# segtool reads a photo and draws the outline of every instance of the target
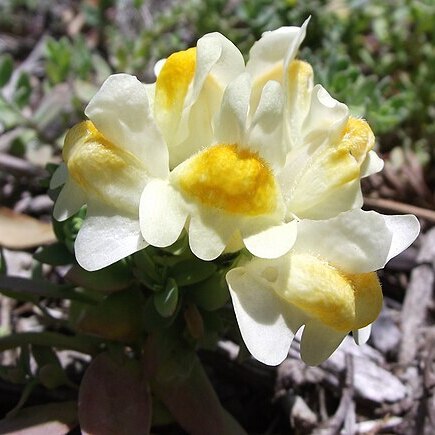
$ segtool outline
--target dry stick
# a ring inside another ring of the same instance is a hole
[[[42,168],[39,167],[32,164],[26,160],[4,153],[0,153],[0,170],[10,173],[22,176],[34,177],[37,176],[46,176],[47,172]]]
[[[435,211],[428,209],[411,205],[388,199],[378,198],[364,197],[364,205],[370,208],[376,209],[380,209],[386,211],[391,211],[396,213],[407,214],[413,214],[420,218],[425,219],[431,222],[435,222]]]
[[[354,395],[353,382],[354,375],[353,368],[353,356],[349,354],[346,354],[346,368],[345,383],[339,405],[334,415],[328,420],[315,430],[312,433],[312,435],[335,435],[340,433],[340,429],[347,419],[348,426],[355,426],[354,416],[348,416],[348,413],[354,411],[353,396]]]
[[[426,333],[426,339],[428,354],[424,360],[423,381],[423,398],[422,402],[425,407],[426,418],[424,422],[424,433],[435,433],[435,327],[433,327]]]
[[[435,263],[435,227],[425,235],[421,249],[417,257],[418,266],[412,271],[409,284],[404,301],[402,310],[401,319],[403,337],[399,353],[399,362],[404,365],[410,365],[414,360],[417,354],[417,349],[418,342],[416,339],[420,332],[421,328],[425,326],[427,312],[432,300],[432,293],[435,280],[435,273],[433,264]]]
[[[413,269],[404,301],[401,315],[402,335],[402,340],[399,352],[399,362],[404,368],[403,378],[404,376],[411,390],[411,396],[414,400],[413,405],[407,417],[409,427],[406,429],[412,433],[425,434],[424,426],[428,417],[427,401],[425,395],[424,380],[420,373],[420,367],[429,361],[422,361],[422,333],[427,324],[427,316],[432,303],[433,289],[435,282],[435,227],[425,234],[421,248],[417,258],[418,266]]]

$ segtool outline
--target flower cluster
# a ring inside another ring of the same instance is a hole
[[[175,243],[185,229],[191,250],[201,260],[210,261],[227,252],[244,252],[226,277],[242,337],[253,356],[266,364],[278,365],[286,356],[295,333],[302,327],[301,356],[309,364],[319,364],[331,354],[350,331],[359,344],[368,338],[370,325],[382,309],[382,292],[376,273],[388,260],[408,247],[418,234],[419,226],[415,216],[387,216],[362,210],[361,179],[382,169],[383,163],[373,150],[375,140],[369,125],[362,119],[351,116],[346,105],[337,101],[320,85],[314,85],[312,67],[295,56],[305,36],[307,22],[301,27],[285,27],[266,33],[253,45],[246,65],[239,50],[220,33],[210,33],[199,39],[196,47],[175,53],[156,64],[156,83],[144,84],[131,75],[117,74],[108,78],[86,108],[87,120],[73,127],[66,136],[63,151],[64,163],[54,175],[51,187],[64,185],[55,205],[54,216],[58,221],[66,219],[87,204],[87,215],[75,241],[75,254],[80,266],[91,271],[105,267],[147,246],[167,247]]]

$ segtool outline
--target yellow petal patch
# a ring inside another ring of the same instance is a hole
[[[294,182],[294,186],[288,195],[287,205],[290,211],[303,218],[305,210],[309,210],[326,197],[333,195],[340,195],[340,189],[348,183],[359,179],[361,175],[361,167],[368,153],[374,147],[374,136],[369,126],[363,119],[349,118],[341,136],[335,143],[320,147],[309,157]]]
[[[320,321],[337,331],[346,332],[364,327],[373,322],[378,316],[382,306],[382,291],[376,273],[369,273],[353,275],[345,274],[327,262],[310,255],[302,254],[291,256],[289,273],[286,288],[276,287],[276,292],[287,301],[304,311],[307,315]]]
[[[250,102],[251,110],[255,110],[259,103],[262,91],[267,82],[271,80],[274,80],[282,83],[283,75],[283,61],[277,63],[261,75],[255,78],[253,83],[251,97]]]
[[[106,139],[95,127],[90,121],[84,121],[71,128],[66,135],[63,151],[63,156],[68,168],[69,174],[73,179],[88,195],[95,196],[105,203],[132,213],[137,213],[140,193],[144,186],[146,177],[146,169],[140,160],[127,150],[117,147]]]
[[[308,93],[312,86],[314,76],[312,67],[309,63],[299,60],[293,60],[290,64],[287,71],[288,77],[288,91],[289,97],[294,104],[296,110],[298,103],[308,102]]]
[[[351,117],[348,120],[343,133],[341,140],[338,147],[349,152],[359,165],[360,166],[364,161],[369,151],[373,149],[375,142],[374,134],[367,122],[361,119]]]
[[[220,144],[206,149],[193,157],[182,167],[179,173],[177,182],[185,194],[208,206],[225,210],[230,213],[254,216],[274,212],[276,207],[276,186],[275,179],[266,162],[261,159],[258,155],[235,145]]]
[[[156,80],[156,88],[155,101],[156,107],[168,110],[174,110],[178,112],[182,109],[185,97],[189,86],[193,78],[196,64],[196,48],[190,48],[188,50],[177,52],[168,57],[163,66]]]

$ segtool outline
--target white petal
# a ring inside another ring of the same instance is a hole
[[[213,79],[220,87],[223,91],[229,83],[244,71],[244,61],[242,55],[235,45],[220,33],[215,32],[206,35],[199,39],[197,43],[196,62],[196,70],[193,85],[192,98],[191,102],[195,101],[199,94],[203,86],[208,74],[211,74]]]
[[[226,276],[230,291],[236,316],[242,337],[250,353],[258,360],[268,365],[275,366],[281,363],[287,356],[294,333],[288,326],[282,313],[283,309],[283,303],[273,290],[257,280],[242,268],[236,268],[229,271]]]
[[[285,224],[272,226],[243,238],[244,243],[247,249],[254,255],[261,258],[275,259],[285,254],[291,249],[295,242],[297,233],[297,221],[295,220]]]
[[[86,217],[75,241],[75,254],[78,262],[85,270],[92,271],[103,268],[144,248],[149,245],[143,239],[140,233],[139,222],[138,218],[119,215],[119,211],[97,202],[89,202]]]
[[[357,345],[361,345],[365,344],[368,340],[370,336],[371,332],[372,324],[370,324],[366,326],[366,327],[358,329],[359,330],[352,331],[353,338]]]
[[[145,240],[150,244],[157,247],[166,247],[172,245],[178,238],[184,226],[187,217],[187,213],[183,207],[182,200],[179,193],[174,190],[166,181],[158,180],[152,180],[145,188],[141,196],[139,212],[141,232]]]
[[[190,219],[189,230],[189,244],[192,251],[197,257],[203,260],[208,261],[215,259],[222,253],[229,242],[237,227],[237,222],[225,216],[218,210],[210,210],[205,212],[192,214]]]
[[[402,252],[411,245],[418,236],[420,229],[420,224],[417,218],[413,215],[379,215],[383,217],[385,224],[392,235],[392,239],[388,254],[385,263]]]
[[[296,208],[291,202],[288,211],[301,218],[319,220],[329,219],[334,217],[345,211],[357,209],[362,207],[364,202],[363,196],[361,190],[360,180],[358,179],[342,185],[340,187],[325,194],[317,196],[316,200],[311,207],[303,208],[302,207]]]
[[[260,100],[251,125],[248,142],[251,149],[257,152],[270,164],[273,169],[281,168],[284,164],[287,150],[283,142],[283,125],[282,121],[284,100],[281,86],[276,81],[269,81],[263,89]]]
[[[367,177],[371,175],[379,172],[383,169],[384,165],[384,161],[377,155],[375,151],[370,151],[367,155],[367,156],[361,167],[361,178]]]
[[[397,255],[409,246],[417,237],[419,230],[419,224],[415,216],[410,215],[404,216],[387,216],[371,211],[354,210],[341,214],[334,218],[323,221],[314,221],[304,220],[299,223],[297,240],[294,246],[294,252],[311,252],[349,273],[364,273],[374,271],[383,268],[389,259]]]
[[[174,168],[192,156],[197,152],[213,143],[213,131],[212,127],[211,112],[216,113],[218,109],[216,106],[216,112],[207,109],[207,97],[201,94],[196,102],[190,109],[185,111],[186,118],[181,120],[187,130],[183,133],[179,129],[174,136],[177,141],[175,146],[170,146],[170,167]],[[185,133],[184,139],[181,140]]]
[[[347,106],[331,97],[329,93],[320,85],[316,85],[313,89],[310,109],[302,127],[302,134],[311,141],[316,140],[322,142],[325,138],[329,137],[333,140],[339,135],[348,118],[349,111]]]
[[[63,221],[67,219],[79,211],[82,206],[86,203],[86,197],[84,193],[76,183],[72,179],[68,177],[65,183],[56,200],[53,211],[53,217],[58,221]]]
[[[305,325],[301,340],[300,351],[302,360],[308,365],[313,366],[320,364],[332,355],[332,354],[338,347],[346,336],[346,333],[339,332],[327,327],[319,322],[312,320]]]
[[[311,17],[308,17],[304,22],[295,36],[289,45],[287,52],[285,56],[284,65],[286,71],[290,62],[295,58],[301,44],[305,38],[306,34],[306,30],[309,23]]]
[[[164,65],[165,61],[166,63],[166,58],[161,58],[163,59],[159,59],[155,64],[153,70],[155,76],[157,77],[159,74]]]
[[[244,71],[244,61],[240,52],[229,40],[219,33],[211,33],[198,40],[196,51],[196,64],[194,76],[184,101],[181,113],[170,115],[166,123],[167,127],[164,132],[170,151],[170,164],[172,169],[199,150],[211,144],[212,138],[212,124],[214,116],[218,111],[220,107],[224,90],[231,81]]]
[[[136,77],[126,74],[117,74],[111,76],[105,81],[100,89],[87,106],[85,113],[103,135],[111,142],[117,146],[127,149],[143,161],[150,174],[159,177],[165,177],[168,173],[168,153],[166,145],[153,119],[149,106],[146,88]]]
[[[240,144],[244,142],[246,127],[246,119],[248,111],[251,88],[249,75],[243,73],[226,88],[223,98],[220,112],[216,121],[216,138],[219,143],[234,144]]]
[[[353,210],[342,214],[334,218],[323,221],[316,221],[304,220],[299,223],[297,240],[294,247],[294,251],[300,253],[310,252],[321,258],[326,259],[332,264],[349,273],[363,273],[373,271],[381,268],[385,265],[392,239],[392,235],[385,223],[383,216],[372,211]]]
[[[276,30],[263,33],[261,39],[255,42],[249,53],[249,60],[246,66],[246,70],[255,78],[261,75],[265,74],[279,62],[290,62],[294,57],[301,43],[305,36],[306,27],[308,19],[301,28],[293,26],[289,27],[282,27]]]
[[[50,189],[55,189],[65,183],[68,177],[68,171],[67,167],[65,163],[61,163],[55,171],[52,176],[50,182],[50,186],[49,184]]]

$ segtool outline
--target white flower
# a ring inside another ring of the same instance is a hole
[[[168,144],[172,171],[168,176],[153,179],[145,186],[140,205],[141,230],[145,240],[153,246],[166,247],[175,242],[184,227],[188,232],[190,246],[195,255],[204,260],[213,260],[225,250],[236,250],[245,246],[254,255],[264,258],[276,258],[288,252],[296,239],[297,221],[304,218],[325,219],[362,205],[360,178],[380,169],[383,163],[372,153],[374,137],[366,121],[349,117],[347,106],[334,100],[322,87],[312,87],[312,72],[308,64],[293,59],[305,33],[305,24],[302,28],[290,27],[267,33],[252,47],[250,59],[245,69],[239,51],[220,34],[207,35],[198,42],[199,47],[172,55],[160,69],[154,89],[154,114]]]
[[[294,242],[296,221],[285,223],[285,211],[283,199],[274,169],[279,170],[283,151],[279,142],[277,147],[271,147],[268,139],[280,128],[279,116],[283,101],[279,84],[272,82],[265,86],[261,101],[252,121],[248,122],[248,115],[251,84],[248,74],[242,74],[228,85],[223,96],[221,105],[213,124],[213,138],[203,144],[203,149],[175,167],[166,179],[156,179],[149,182],[145,188],[141,199],[140,216],[142,233],[146,241],[152,245],[160,247],[168,246],[176,241],[185,225],[188,230],[190,247],[195,255],[204,260],[211,260],[219,256],[230,243],[240,249],[242,239],[247,248],[255,255],[275,258],[287,252]],[[293,230],[285,231],[290,226]]]
[[[305,220],[300,222],[297,241],[290,253],[276,260],[254,259],[228,272],[227,279],[238,323],[244,341],[248,349],[255,358],[268,365],[277,365],[285,359],[296,332],[304,325],[301,341],[301,357],[308,365],[316,365],[328,358],[351,330],[358,344],[368,339],[371,324],[379,314],[382,304],[382,293],[375,271],[381,268],[392,258],[408,247],[418,235],[420,225],[414,216],[385,216],[372,212],[353,210],[324,221]]]
[[[85,113],[89,120],[79,123],[67,133],[63,150],[63,157],[65,162],[53,176],[51,184],[52,189],[65,183],[54,206],[54,217],[59,221],[65,220],[87,203],[87,213],[75,243],[75,252],[77,260],[82,267],[88,270],[96,270],[115,262],[147,246],[140,233],[138,212],[140,197],[144,187],[150,178],[168,176],[168,150],[151,115],[145,86],[134,77],[124,74],[118,74],[108,78],[86,108]]]
[[[244,71],[244,61],[242,55],[232,42],[219,33],[210,33],[199,39],[196,47],[174,53],[166,59],[159,62],[156,69],[157,75],[156,83],[149,86],[149,94],[153,102],[154,115],[169,149],[170,159],[170,167],[173,168],[209,143],[213,137],[211,121],[219,109],[224,91],[228,84]]]
[[[307,62],[295,59],[297,51],[305,36],[309,19],[300,27],[283,27],[274,31],[266,32],[252,47],[246,69],[254,78],[250,103],[252,108],[256,107],[265,84],[271,80],[279,82],[283,88],[284,100],[282,126],[284,147],[286,151],[284,168],[279,176],[281,184],[293,186],[284,193],[288,216],[295,215],[300,218],[323,219],[335,216],[340,212],[362,207],[360,179],[382,170],[383,162],[373,150],[375,140],[370,128],[364,120],[350,117],[347,106],[332,98],[321,85],[314,85],[312,68]]]

